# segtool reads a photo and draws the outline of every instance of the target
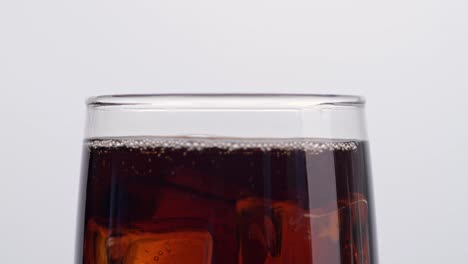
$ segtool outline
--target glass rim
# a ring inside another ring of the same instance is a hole
[[[97,109],[101,108],[124,109],[134,108],[139,109],[166,109],[170,108],[185,109],[260,109],[264,108],[275,109],[295,109],[308,108],[320,106],[343,106],[360,107],[365,105],[365,97],[357,95],[325,94],[303,94],[281,93],[191,93],[168,93],[166,94],[116,94],[95,96],[87,98],[86,103],[88,107]]]

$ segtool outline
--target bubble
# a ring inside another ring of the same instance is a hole
[[[291,139],[240,139],[218,138],[187,138],[183,137],[177,138],[166,138],[158,137],[136,138],[128,137],[126,138],[98,138],[90,139],[85,142],[88,147],[92,149],[97,149],[101,151],[111,148],[126,148],[131,151],[136,149],[155,150],[160,154],[164,154],[165,150],[170,148],[175,149],[183,149],[188,151],[201,150],[207,148],[218,148],[228,151],[247,149],[259,149],[263,151],[269,151],[277,149],[282,150],[301,150],[316,154],[325,151],[351,151],[356,149],[359,145],[359,141],[341,140],[332,140],[307,138]],[[188,155],[186,151],[182,155]]]
[[[158,261],[159,259],[159,257],[158,256],[154,256],[153,259],[154,261]]]
[[[158,253],[160,256],[163,255],[163,251],[160,250]]]

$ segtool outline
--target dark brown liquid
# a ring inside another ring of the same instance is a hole
[[[164,264],[168,263],[193,264],[345,264],[377,263],[374,249],[371,187],[368,173],[366,143],[357,141],[351,142],[309,142],[299,140],[290,144],[275,142],[267,144],[237,141],[228,146],[220,141],[180,139],[177,144],[149,139],[128,138],[112,140],[94,140],[86,143],[85,154],[84,186],[82,200],[84,211],[78,254],[77,263],[96,264]],[[191,145],[184,148],[185,142]]]

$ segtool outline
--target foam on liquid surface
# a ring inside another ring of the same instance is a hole
[[[250,149],[259,149],[264,151],[268,151],[273,149],[292,150],[302,150],[314,153],[319,153],[325,151],[334,151],[338,150],[345,151],[355,150],[360,143],[358,141],[344,140],[305,139],[239,139],[217,138],[176,137],[172,138],[164,137],[123,137],[121,138],[100,138],[90,139],[86,141],[87,146],[92,149],[101,148],[129,148],[138,149],[169,148],[178,149],[185,148],[191,150],[202,150],[206,148],[217,148],[231,151],[235,150]]]

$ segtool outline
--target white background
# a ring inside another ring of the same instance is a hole
[[[468,109],[468,4],[466,0],[318,1],[294,0],[283,1],[242,0],[234,1],[212,0],[140,0],[132,1],[0,0],[0,160],[0,263],[73,263],[75,226],[82,138],[84,129],[84,100],[86,96],[111,93],[208,92],[290,92],[363,94],[368,100],[367,112],[377,206],[380,263],[465,263],[468,258]]]

